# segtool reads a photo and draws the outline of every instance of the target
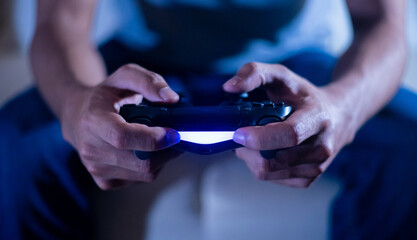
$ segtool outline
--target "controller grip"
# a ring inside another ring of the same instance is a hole
[[[151,158],[152,154],[152,152],[141,151],[135,150],[134,153],[137,158],[141,160],[146,160]]]
[[[267,159],[271,159],[275,158],[277,152],[281,150],[261,150],[260,153],[263,158]]]

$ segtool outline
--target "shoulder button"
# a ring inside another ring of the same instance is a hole
[[[260,102],[252,102],[252,106],[255,107],[262,107],[260,108],[264,107],[264,103]]]
[[[276,117],[272,117],[268,116],[270,117],[265,117],[260,119],[257,123],[256,125],[258,126],[262,126],[267,124],[276,122],[280,122],[282,121],[278,118]]]
[[[265,108],[266,107],[271,108],[275,107],[275,103],[274,103],[270,101],[264,101],[263,103]]]

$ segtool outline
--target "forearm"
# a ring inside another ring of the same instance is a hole
[[[401,19],[393,21],[380,20],[375,22],[355,31],[355,38],[353,43],[347,52],[342,56],[335,69],[332,83],[324,88],[333,96],[339,107],[345,110],[350,126],[347,126],[353,135],[366,121],[380,110],[393,96],[401,83],[402,76],[406,65],[407,53],[404,24]]]
[[[60,118],[65,107],[67,100],[73,98],[81,90],[89,86],[93,86],[98,84],[104,80],[105,76],[104,66],[101,59],[94,46],[90,41],[89,23],[83,24],[67,24],[68,20],[64,21],[63,17],[69,17],[62,14],[58,18],[53,15],[46,18],[38,17],[37,28],[32,43],[30,57],[33,72],[36,83],[46,101],[56,115]]]

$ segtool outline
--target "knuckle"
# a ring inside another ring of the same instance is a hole
[[[128,73],[134,71],[136,71],[138,69],[138,65],[131,63],[127,63],[129,64],[126,64],[120,67],[117,71],[119,73]]]
[[[306,179],[301,180],[303,181],[299,181],[293,184],[292,186],[298,188],[308,188],[311,184],[313,181],[314,180]]]
[[[142,181],[146,183],[150,183],[154,181],[155,181],[155,180],[157,176],[157,174],[153,173],[148,173],[150,174],[145,174],[142,179]]]
[[[331,157],[333,153],[333,151],[330,146],[328,146],[324,144],[320,144],[319,146],[318,144],[317,150],[318,148],[320,158],[325,159],[327,159]]]
[[[289,147],[298,145],[301,143],[301,139],[300,128],[298,124],[296,123],[290,123],[288,126],[287,135],[288,133],[287,138],[288,138],[290,142],[288,143],[292,146]]]
[[[86,168],[89,173],[93,176],[94,176],[98,177],[103,176],[104,170],[103,172],[103,168],[99,167],[97,164],[91,163],[90,164],[86,164]]]
[[[164,82],[164,81],[161,75],[158,74],[154,72],[149,72],[147,75],[147,79],[149,83],[154,84],[162,82]]]
[[[300,183],[296,185],[296,187],[301,188],[307,188],[311,185],[307,183]]]
[[[86,160],[93,160],[97,157],[96,156],[95,152],[92,147],[86,144],[83,144],[78,148],[78,152],[81,159]]]
[[[266,171],[263,170],[265,169],[256,169],[258,170],[254,171],[254,175],[256,178],[257,179],[263,181],[269,180],[268,179],[267,175],[268,175]]]
[[[276,71],[278,71],[282,74],[283,73],[285,74],[289,72],[290,70],[285,66],[281,64],[277,64],[276,67]]]
[[[310,168],[308,173],[304,174],[305,177],[314,177],[314,178],[319,176],[319,175],[323,173],[322,168],[321,170],[319,166],[314,166],[316,167],[312,167]]]
[[[260,69],[259,63],[255,62],[251,62],[244,64],[242,68],[249,74],[255,74],[259,73],[259,69]]]
[[[101,190],[105,190],[105,191],[113,189],[114,187],[111,181],[107,180],[95,180],[95,181],[97,185]]]
[[[260,169],[263,171],[261,172],[266,172],[266,173],[274,171],[273,170],[272,161],[267,159],[263,159],[261,160]]]
[[[301,184],[301,188],[306,188],[310,187],[312,183],[314,180],[315,179],[311,179],[307,180],[302,183]]]
[[[152,166],[151,161],[147,160],[148,161],[144,161],[141,163],[140,170],[143,174],[148,174],[152,173]]]
[[[128,134],[126,130],[123,128],[117,127],[113,127],[115,128],[110,129],[109,137],[112,144],[114,146],[119,149],[125,149],[127,146],[127,140],[128,142],[127,134]]]

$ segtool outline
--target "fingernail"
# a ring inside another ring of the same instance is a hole
[[[245,138],[244,134],[241,130],[237,129],[239,130],[236,130],[233,136],[233,141],[235,141],[235,142],[240,144],[245,145]]]
[[[171,130],[167,132],[166,136],[167,144],[169,145],[173,145],[179,142],[180,140],[180,135],[177,131],[173,130]]]
[[[179,95],[172,90],[172,89],[168,87],[163,87],[165,88],[160,89],[159,93],[160,97],[166,101],[174,100],[178,100],[179,99]]]
[[[227,84],[232,86],[237,85],[240,79],[238,77],[234,76],[234,77],[230,79],[227,83]]]

